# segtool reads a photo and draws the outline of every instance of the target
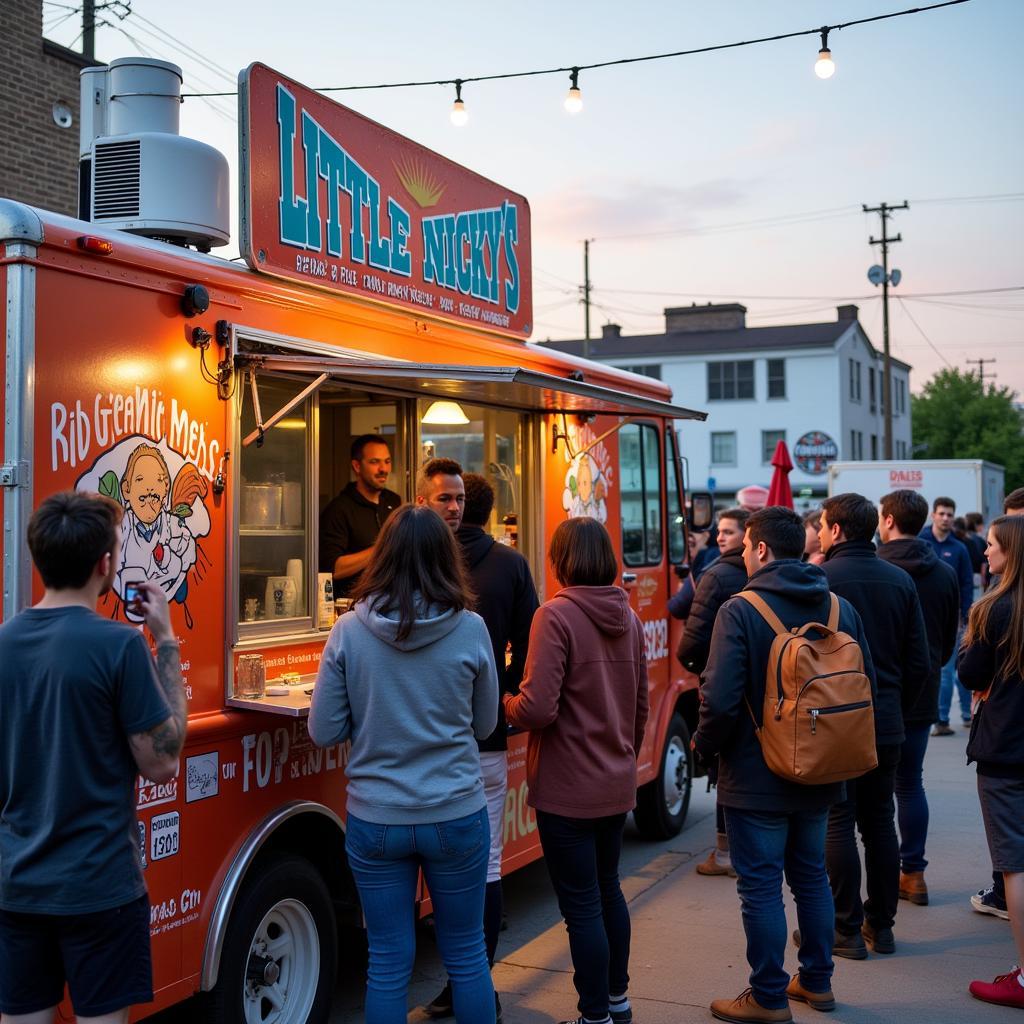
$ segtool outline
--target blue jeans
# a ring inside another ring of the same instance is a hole
[[[895,777],[895,791],[900,839],[900,860],[901,870],[906,873],[923,872],[928,863],[924,856],[929,822],[929,808],[923,784],[923,763],[930,733],[930,725],[905,725],[905,739],[901,749]]]
[[[365,1024],[407,1024],[407,992],[415,955],[415,897],[421,867],[433,902],[436,937],[451,983],[457,1024],[495,1024],[495,1004],[483,934],[483,908],[489,846],[489,829],[486,809],[452,821],[415,825],[387,825],[370,823],[348,814],[345,848],[361,900],[369,940],[369,960]]]
[[[960,627],[957,633],[956,647],[950,659],[941,669],[938,713],[939,721],[948,724],[950,717],[954,686],[958,693],[962,722],[969,722],[972,716],[971,707],[971,694],[960,682],[956,672],[956,661],[964,629]]]
[[[537,810],[537,824],[547,866],[567,928],[580,1012],[589,1019],[602,1020],[609,1014],[609,994],[621,995],[627,992],[631,928],[628,908],[620,887],[618,869],[625,813],[594,819],[572,818]]]
[[[798,951],[801,983],[812,992],[829,991],[833,967],[832,952],[834,921],[832,896],[825,867],[825,843],[828,809],[787,814],[750,811],[727,807],[726,820],[732,863],[738,874],[737,888],[741,901],[743,925],[747,941],[747,960],[751,967],[750,982],[755,1000],[768,1010],[788,1007],[786,988],[790,978],[784,967],[787,931],[782,889],[784,875],[794,896],[802,942]]]

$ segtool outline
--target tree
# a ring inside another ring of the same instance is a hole
[[[985,459],[1006,467],[1006,492],[1024,484],[1024,420],[1014,404],[1017,395],[1010,389],[989,384],[987,388],[978,374],[954,369],[940,370],[911,401],[913,443],[916,457],[928,459]]]

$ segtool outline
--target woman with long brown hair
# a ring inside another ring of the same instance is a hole
[[[1008,910],[1018,956],[1018,967],[991,982],[973,981],[969,990],[978,1000],[1024,1008],[1024,982],[1019,964],[1024,962],[1024,517],[1003,516],[994,520],[989,529],[986,553],[993,574],[1001,574],[1000,582],[973,605],[958,659],[957,673],[964,685],[978,695],[967,753],[969,761],[977,762],[978,790],[988,843],[995,870],[1003,872]]]
[[[482,619],[469,609],[472,596],[454,533],[431,508],[405,505],[392,514],[381,531],[370,562],[354,592],[355,606],[334,625],[321,661],[308,723],[312,740],[323,747],[349,739],[346,849],[366,920],[370,952],[365,1018],[367,1024],[406,1024],[407,992],[415,954],[415,894],[421,868],[432,895],[437,940],[452,984],[455,1016],[458,1024],[495,1024],[495,1000],[483,937],[483,908],[489,846],[489,830],[477,743],[495,729],[498,689],[491,642]]]

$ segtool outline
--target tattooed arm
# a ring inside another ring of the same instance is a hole
[[[156,583],[147,582],[140,585],[139,609],[143,614],[156,642],[156,675],[160,688],[172,715],[146,731],[132,734],[129,738],[132,753],[141,774],[155,783],[167,781],[177,775],[180,754],[185,740],[187,717],[187,704],[181,672],[179,647],[170,624],[166,595]]]

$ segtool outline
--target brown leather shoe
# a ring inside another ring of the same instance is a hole
[[[725,876],[736,877],[736,872],[731,863],[727,866],[720,864],[716,856],[717,850],[712,850],[704,861],[698,864],[696,868],[697,873],[704,876]]]
[[[779,1009],[769,1009],[760,1005],[752,995],[752,990],[748,988],[733,999],[714,1000],[710,1005],[711,1014],[718,1019],[739,1024],[789,1024],[793,1019],[789,1006]]]
[[[901,873],[899,883],[899,898],[921,906],[928,905],[928,890],[924,878],[924,871],[920,872]]]
[[[829,1012],[835,1009],[836,1002],[831,989],[824,992],[815,992],[803,987],[799,975],[795,975],[791,979],[786,991],[788,998],[806,1003],[813,1009],[824,1012]]]

